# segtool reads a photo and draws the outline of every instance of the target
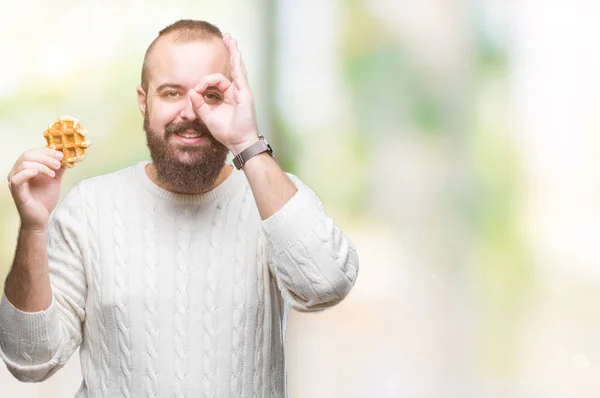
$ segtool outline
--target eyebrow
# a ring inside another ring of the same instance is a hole
[[[162,84],[156,88],[155,92],[159,92],[167,88],[172,88],[182,90],[186,89],[185,88],[183,85],[171,83],[164,83],[166,84]]]
[[[185,91],[185,87],[183,85],[171,83],[164,83],[166,84],[162,84],[156,88],[155,92],[160,92],[165,89],[168,88],[176,89],[180,90]],[[213,90],[220,91],[217,86],[211,85],[206,88],[206,90]]]

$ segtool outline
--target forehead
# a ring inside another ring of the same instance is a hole
[[[215,73],[222,73],[230,79],[229,55],[221,39],[196,40],[184,42],[174,42],[169,38],[165,38],[156,42],[148,60],[149,86],[155,88],[163,84],[176,84],[192,88],[203,76]]]

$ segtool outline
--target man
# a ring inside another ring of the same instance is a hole
[[[282,397],[286,395],[284,353],[285,323],[289,306],[300,311],[319,311],[339,303],[348,293],[357,278],[358,260],[354,247],[325,212],[317,196],[295,176],[282,172],[259,133],[244,65],[235,40],[207,22],[182,20],[162,30],[146,52],[138,96],[152,162],[143,162],[111,174],[82,181],[68,193],[56,209],[64,167],[60,166],[61,153],[48,149],[34,149],[21,155],[8,177],[21,222],[15,258],[0,306],[0,355],[13,375],[21,381],[38,382],[48,378],[63,366],[79,345],[83,380],[76,397]],[[236,156],[236,167],[225,163],[229,151]]]

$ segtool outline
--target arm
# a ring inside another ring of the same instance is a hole
[[[345,297],[355,282],[358,268],[358,259],[353,245],[326,214],[320,201],[313,192],[296,178],[286,175],[272,157],[264,153],[247,160],[243,168],[252,190],[263,224],[267,245],[270,250],[269,259],[270,269],[277,281],[284,297],[297,309],[303,311],[315,311],[335,305]],[[230,55],[231,81],[221,74],[207,75],[188,94],[196,114],[207,126],[214,137],[236,155],[256,141],[258,137],[253,95],[248,84],[246,71],[235,39],[225,34],[223,41]],[[208,87],[217,87],[223,94],[223,102],[217,105],[205,103],[203,96]]]
[[[223,43],[230,56],[230,62],[231,80],[219,73],[204,76],[201,80],[188,94],[195,113],[206,125],[215,139],[228,148],[233,155],[237,155],[257,141],[259,136],[254,108],[254,99],[247,80],[247,75],[236,40],[228,34],[224,34]],[[268,218],[284,206],[296,192],[296,188],[270,155],[263,153],[248,160],[243,169],[250,184],[262,219]],[[219,103],[206,103],[204,99],[205,91],[210,88],[216,88],[222,92],[223,98]]]
[[[49,277],[47,249],[47,230],[31,230],[21,227],[19,233],[14,262],[5,282],[5,296],[17,308],[26,312],[35,312],[42,311],[51,306],[52,294]]]
[[[304,312],[318,311],[334,306],[346,297],[356,281],[358,270],[358,257],[355,247],[326,213],[321,202],[314,192],[293,175],[288,174],[298,191],[279,211],[263,222],[263,229],[268,250],[268,259],[271,272],[276,279],[283,296],[294,309]]]
[[[60,191],[61,180],[65,169],[61,167],[62,152],[42,148],[28,151],[20,156],[8,176],[9,187],[21,219],[21,223],[15,257],[13,265],[5,283],[5,294],[19,309],[29,312],[41,311],[48,308],[51,302],[51,291],[49,278],[46,243],[47,226],[50,214],[57,205]]]
[[[47,236],[48,257],[46,263],[27,263],[33,267],[45,269],[47,279],[51,288],[50,302],[45,309],[32,311],[19,308],[19,304],[13,301],[18,295],[9,296],[8,281],[6,291],[0,303],[0,356],[13,376],[23,382],[37,382],[45,380],[63,367],[82,341],[81,325],[85,318],[85,298],[87,294],[86,276],[83,267],[80,241],[81,237],[82,213],[77,186],[65,198],[55,211],[49,224]],[[16,260],[11,274],[15,275],[14,267],[18,264]],[[21,295],[34,297],[35,293]]]
[[[248,160],[243,168],[251,189],[261,217],[269,251],[268,259],[271,272],[276,280],[284,298],[298,311],[316,311],[330,307],[340,302],[349,292],[356,280],[358,268],[358,259],[355,248],[325,212],[322,203],[314,193],[295,176],[286,174],[269,154],[263,153]],[[232,152],[237,153],[240,149],[235,148]]]
[[[296,309],[302,311],[315,311],[330,307],[338,303],[348,294],[356,279],[358,268],[358,260],[355,248],[325,212],[322,203],[314,193],[295,176],[284,173],[273,157],[265,152],[250,159],[244,164],[243,169],[248,180],[261,217],[269,251],[268,259],[271,272],[277,281],[283,296]],[[243,148],[234,148],[231,152],[238,153]]]
[[[262,220],[266,220],[277,212],[295,195],[298,190],[283,170],[282,170],[273,157],[266,153],[262,153],[248,160],[242,169],[244,171],[252,191]]]
[[[81,341],[81,323],[84,317],[83,302],[86,288],[79,247],[75,238],[81,221],[80,207],[77,189],[71,192],[57,209],[50,222],[50,215],[57,203],[60,181],[64,168],[51,173],[52,161],[47,158],[54,154],[43,150],[35,150],[22,156],[27,160],[20,159],[9,176],[11,190],[21,217],[21,227],[14,262],[5,284],[5,292],[0,303],[0,355],[10,372],[19,380],[33,382],[44,380],[63,366]]]

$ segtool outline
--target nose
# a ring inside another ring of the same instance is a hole
[[[183,119],[192,121],[198,118],[193,108],[193,106],[191,100],[189,96],[186,96],[183,107],[180,113],[180,115]]]

